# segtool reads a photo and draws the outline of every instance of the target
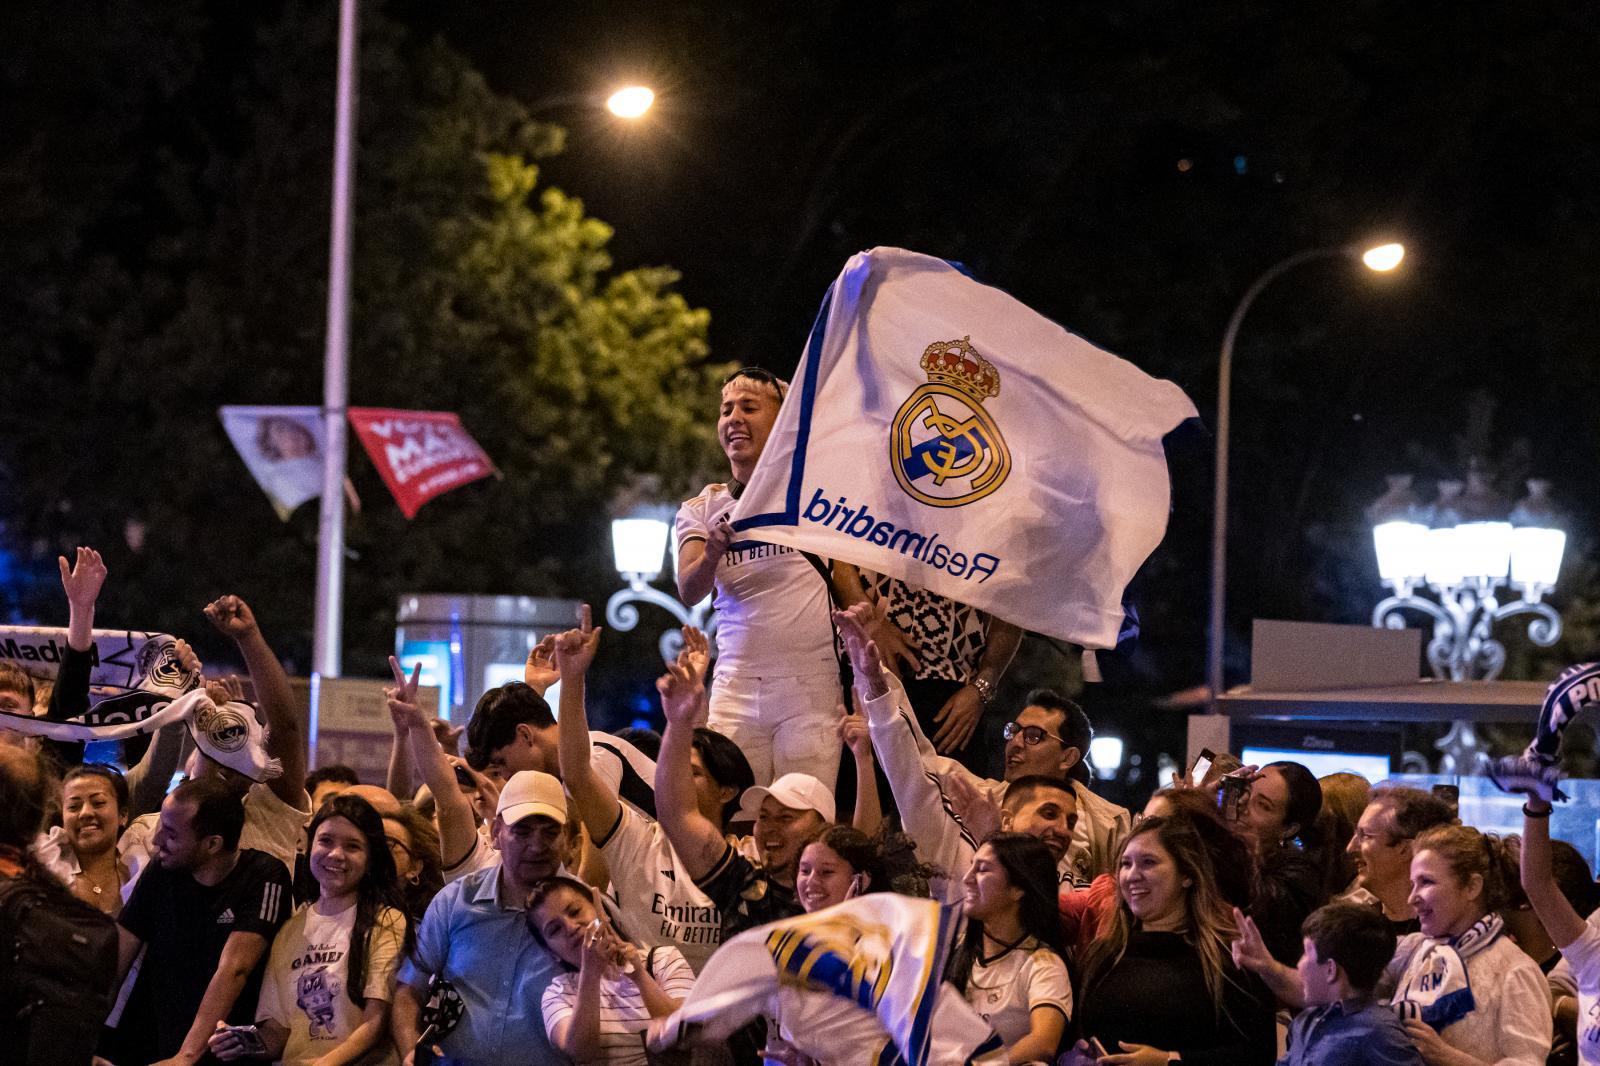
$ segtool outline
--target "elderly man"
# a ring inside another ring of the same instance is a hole
[[[391,1024],[405,1066],[412,1066],[419,1041],[440,1046],[443,1062],[466,1066],[561,1061],[546,1037],[540,1006],[545,988],[561,968],[555,956],[529,933],[524,917],[524,903],[536,883],[560,871],[567,809],[560,781],[537,770],[514,773],[501,792],[492,828],[499,859],[447,885],[431,903],[418,931],[414,955],[400,969]],[[419,1017],[433,978],[450,982],[465,1008],[456,1028],[442,1036],[423,1032]]]

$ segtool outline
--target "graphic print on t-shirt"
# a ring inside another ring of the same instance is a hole
[[[1584,1026],[1581,1038],[1581,1044],[1592,1045],[1600,1044],[1600,1000],[1589,1006],[1584,1021]],[[1588,1055],[1584,1055],[1585,1060],[1592,1058]]]
[[[347,942],[336,942],[320,937],[320,942],[308,943],[306,949],[289,964],[293,974],[297,1007],[307,1018],[310,1039],[329,1039],[335,1037],[337,997],[346,993],[340,976],[345,970],[343,963]]]
[[[343,990],[337,975],[324,965],[304,970],[296,976],[296,1004],[309,1021],[309,1035],[313,1039],[334,1037],[335,1014],[334,1000]]]

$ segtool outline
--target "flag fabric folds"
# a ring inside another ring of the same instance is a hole
[[[497,473],[492,463],[453,413],[361,408],[351,408],[348,413],[351,425],[407,519],[413,518],[421,507],[436,496],[467,483]]]
[[[119,740],[156,730],[187,715],[187,710],[169,711],[175,700],[200,684],[200,675],[185,672],[178,658],[175,639],[166,633],[93,629],[91,692],[100,696],[83,715],[62,722],[23,715],[0,714],[0,729],[59,741],[84,742]],[[67,646],[68,630],[50,627],[0,627],[0,660],[9,661],[38,679],[56,679]]]
[[[1121,598],[1126,585],[1165,534],[1171,488],[1161,439],[1197,411],[1182,390],[1093,345],[946,261],[900,249],[877,248],[852,257],[826,295],[786,401],[750,482],[733,511],[733,527],[747,538],[781,544],[861,566],[982,609],[1027,629],[1095,648],[1114,648],[1123,617]]]
[[[322,432],[319,408],[312,406],[224,406],[218,410],[226,432],[237,451],[283,521],[301,504],[320,495],[323,475]]]
[[[855,898],[817,912],[786,919],[746,931],[725,942],[708,961],[680,1010],[652,1027],[651,1048],[662,1052],[684,1041],[720,1041],[765,1010],[780,988],[841,997],[876,1015],[889,1040],[877,1063],[933,1064],[1004,1061],[999,1042],[983,1019],[942,978],[956,913],[955,907],[883,891]]]

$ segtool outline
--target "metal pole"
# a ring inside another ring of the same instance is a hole
[[[1281,275],[1306,262],[1321,258],[1360,254],[1360,249],[1340,246],[1304,250],[1277,263],[1257,278],[1237,304],[1230,318],[1221,346],[1217,405],[1210,601],[1207,668],[1208,706],[1212,713],[1218,713],[1218,698],[1223,691],[1223,672],[1225,629],[1225,596],[1229,445],[1230,441],[1231,373],[1234,345],[1245,314],[1258,296]]]
[[[338,677],[341,671],[342,641],[342,593],[344,550],[344,483],[346,475],[346,419],[349,325],[348,320],[358,68],[358,0],[341,0],[338,51],[338,68],[323,403],[324,457],[322,492],[320,502],[310,741],[315,752],[319,681],[325,677]]]

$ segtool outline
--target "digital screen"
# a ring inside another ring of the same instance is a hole
[[[408,678],[415,666],[421,664],[419,686],[436,686],[439,693],[438,707],[435,712],[437,716],[448,721],[450,717],[449,696],[449,643],[445,641],[427,641],[407,640],[398,658]]]
[[[1391,759],[1384,754],[1253,747],[1246,746],[1242,751],[1241,758],[1245,764],[1260,766],[1279,761],[1291,761],[1305,766],[1314,776],[1319,778],[1338,772],[1348,772],[1358,774],[1374,784],[1386,780],[1391,775]]]

